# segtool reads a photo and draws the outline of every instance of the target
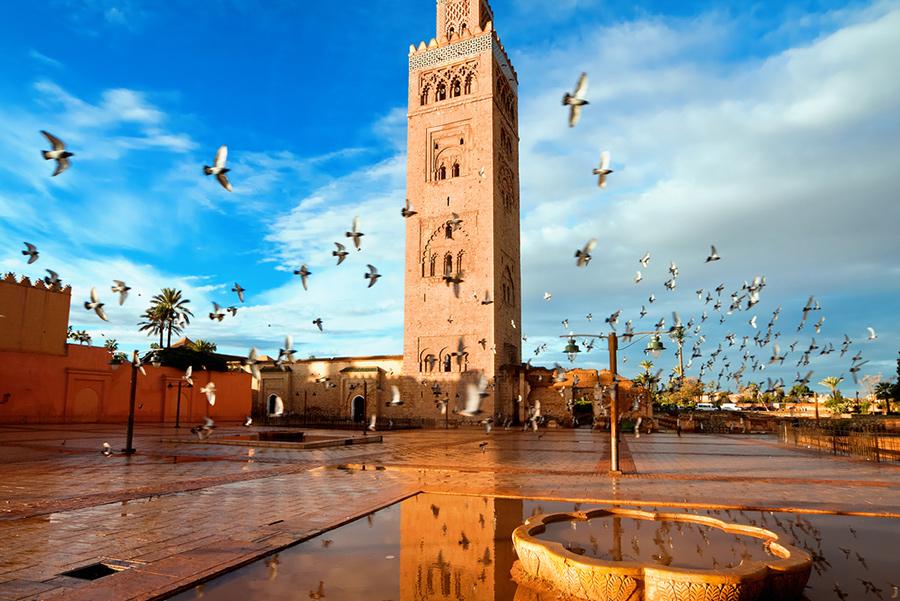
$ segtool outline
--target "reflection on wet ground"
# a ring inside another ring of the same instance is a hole
[[[765,561],[776,557],[767,551],[766,542],[758,538],[730,534],[718,528],[687,522],[637,519],[607,516],[585,520],[560,521],[548,524],[544,532],[536,534],[537,538],[559,542],[570,551],[608,561],[634,561],[649,565],[653,564],[683,568],[708,569],[736,567],[746,561]]]
[[[511,601],[517,597],[517,584],[511,580],[510,569],[516,558],[509,535],[529,515],[595,508],[578,504],[472,496],[421,494],[198,586],[172,598],[182,600],[201,598],[228,601],[295,599],[426,601],[444,599]],[[784,541],[808,550],[814,559],[813,570],[806,593],[808,601],[839,599],[900,599],[896,541],[900,540],[900,520],[809,514],[704,510],[694,512],[727,521],[764,527],[782,536]],[[622,553],[660,563],[652,555],[661,555],[664,547],[675,565],[711,567],[711,560],[740,563],[744,549],[753,554],[750,538],[744,548],[733,536],[711,528],[700,534],[699,526],[674,523],[664,528],[650,523],[626,525],[630,520],[622,519]],[[592,536],[597,540],[598,554],[607,553],[612,546],[612,519],[606,518],[588,528],[581,522],[574,531],[567,522],[557,524],[569,542],[592,550]],[[529,599],[550,601],[551,596],[531,593]],[[640,507],[652,512],[669,508]]]

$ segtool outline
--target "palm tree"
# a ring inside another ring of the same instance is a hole
[[[180,334],[182,330],[181,325],[189,324],[190,318],[194,316],[190,309],[185,306],[191,301],[182,297],[182,291],[171,288],[163,288],[160,294],[155,295],[152,299],[152,306],[157,308],[162,318],[163,326],[167,331],[167,339],[166,346],[168,349],[171,345],[171,339],[173,331]]]
[[[158,306],[152,305],[142,315],[143,321],[139,322],[139,330],[147,332],[147,336],[154,335],[159,335],[159,345],[161,348],[163,341],[163,337],[165,329],[164,317]]]
[[[217,346],[215,343],[201,339],[199,339],[192,342],[189,347],[196,352],[201,353],[212,353],[217,350]]]
[[[875,387],[874,391],[876,399],[883,400],[886,404],[886,413],[890,414],[891,411],[890,402],[894,392],[895,384],[889,381],[879,382]]]
[[[819,384],[826,387],[830,389],[833,401],[837,401],[839,393],[837,388],[844,378],[840,377],[831,376],[826,378],[819,382]]]

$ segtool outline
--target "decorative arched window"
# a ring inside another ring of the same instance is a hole
[[[446,85],[443,81],[437,85],[436,96],[436,101],[442,101],[446,99],[447,95],[447,90]]]
[[[453,259],[452,255],[448,252],[444,258],[444,275],[452,275],[453,271]]]
[[[451,92],[450,94],[451,98],[458,97],[462,94],[462,86],[460,80],[456,77],[451,84]]]
[[[436,362],[436,358],[433,354],[429,354],[424,358],[423,367],[423,371],[430,372],[434,371],[434,369]]]
[[[464,94],[468,95],[472,93],[474,75],[470,73],[466,76],[463,90]]]
[[[436,259],[437,255],[436,254],[432,254],[430,258],[429,274],[432,278],[433,277],[435,276],[436,264]]]
[[[445,227],[445,238],[448,239],[452,239],[453,229],[452,225],[448,223]]]
[[[445,180],[447,176],[447,172],[445,164],[441,164],[437,171],[437,175],[436,179],[439,180]]]
[[[428,104],[429,97],[431,92],[430,86],[425,86],[422,91],[420,97],[420,105],[424,106]]]
[[[444,358],[443,365],[443,371],[446,372],[451,372],[452,368],[452,361],[451,357],[448,353]]]
[[[455,32],[455,28],[452,26],[450,26],[448,30],[448,38],[452,36]]]
[[[456,268],[458,273],[462,273],[462,262],[464,254],[464,251],[459,251],[457,255],[457,257]]]
[[[459,163],[455,162],[452,166],[451,171],[451,177],[459,177],[460,175],[460,167]]]

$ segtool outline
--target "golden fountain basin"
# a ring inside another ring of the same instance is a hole
[[[530,518],[513,532],[512,539],[518,558],[512,570],[515,580],[535,590],[553,591],[569,598],[596,601],[750,601],[758,599],[784,601],[800,599],[810,574],[812,559],[806,551],[779,541],[778,534],[762,528],[725,522],[711,517],[684,513],[653,512],[614,508],[540,515]],[[644,561],[619,561],[602,559],[573,551],[556,541],[536,537],[556,522],[585,522],[598,518],[617,518],[698,525],[716,529],[738,537],[751,537],[767,550],[766,559],[743,560],[737,566],[704,569],[695,567],[687,568]]]

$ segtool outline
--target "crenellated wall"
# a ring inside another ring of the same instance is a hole
[[[56,355],[65,355],[66,340],[71,299],[71,288],[48,285],[42,280],[32,281],[25,276],[18,280],[14,274],[8,273],[0,280],[0,351],[17,351]]]

